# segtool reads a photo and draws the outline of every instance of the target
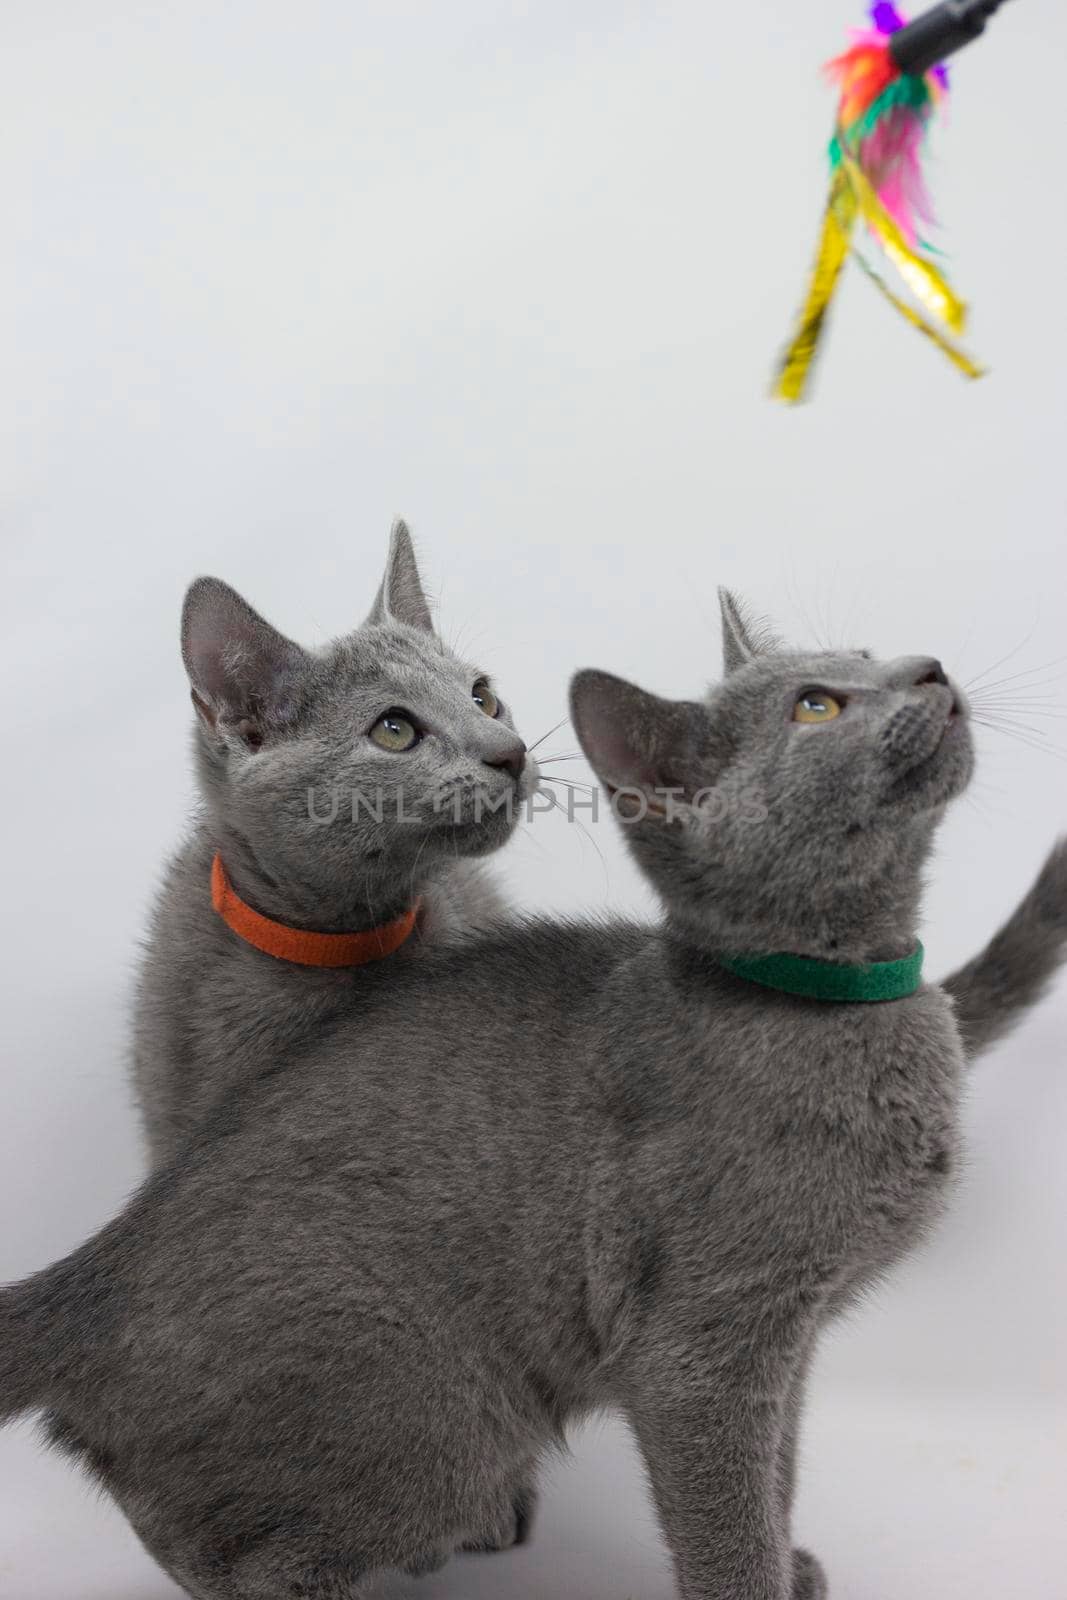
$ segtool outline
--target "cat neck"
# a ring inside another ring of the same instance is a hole
[[[448,873],[409,875],[402,884],[377,877],[370,871],[331,881],[328,885],[305,879],[261,856],[246,836],[222,823],[202,824],[197,853],[208,862],[218,853],[230,883],[242,901],[261,915],[296,931],[324,933],[359,933],[389,924],[433,893],[434,880]],[[205,877],[204,895],[209,897],[209,885]]]
[[[776,895],[748,897],[735,908],[716,906],[708,916],[703,910],[698,922],[690,911],[668,912],[668,926],[676,936],[714,956],[786,954],[847,965],[862,965],[899,961],[911,955],[917,947],[921,882],[917,873],[888,874],[880,882],[855,885],[844,884],[832,902],[821,904],[817,913],[803,904],[791,907]]]

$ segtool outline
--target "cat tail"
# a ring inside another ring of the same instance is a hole
[[[1029,891],[1007,922],[979,955],[941,984],[953,999],[967,1059],[973,1060],[1014,1028],[1044,993],[1067,956],[1067,836],[1056,843]]]
[[[0,1290],[0,1425],[26,1411],[46,1402],[50,1363],[39,1335],[40,1326],[39,1305],[32,1281]]]
[[[100,1234],[59,1263],[21,1282],[0,1289],[0,1426],[24,1412],[52,1404],[64,1395],[71,1380],[91,1378],[95,1355],[104,1353],[111,1345],[117,1305],[114,1278],[106,1259],[109,1252],[100,1248],[105,1236]]]

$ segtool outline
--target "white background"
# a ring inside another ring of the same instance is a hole
[[[811,406],[786,413],[764,398],[768,374],[799,297],[823,198],[830,99],[815,70],[861,13],[843,0],[753,4],[367,3],[92,4],[39,0],[4,19],[3,216],[16,276],[5,285],[2,627],[4,885],[0,1280],[59,1256],[118,1208],[141,1172],[124,1059],[131,974],[153,882],[189,807],[186,695],[175,632],[183,585],[204,569],[228,578],[285,630],[311,644],[353,626],[371,602],[393,514],[412,520],[442,619],[494,671],[530,740],[562,716],[569,672],[589,663],[624,672],[663,692],[692,696],[718,671],[714,585],[734,583],[797,640],[937,653],[964,680],[985,671],[1064,710],[1064,219],[1061,149],[1067,15],[1051,0],[1010,5],[958,63],[952,120],[933,135],[933,182],[953,274],[976,307],[972,342],[994,373],[968,386],[850,272]],[[845,1600],[1063,1600],[1067,1549],[1053,1480],[1064,1471],[1065,984],[1022,1031],[976,1069],[966,1116],[971,1165],[938,1238],[825,1347],[815,1385],[798,1522]],[[519,1555],[457,1564],[419,1589],[422,1595],[665,1600],[671,1591],[636,1465],[609,1423],[579,1438],[575,1463],[559,1465],[535,1546]],[[923,933],[936,972],[971,954],[1019,898],[1064,819],[1065,722],[1026,715],[1051,752],[980,729],[981,772],[944,830]],[[0,1593],[15,1600],[156,1600],[172,1594],[114,1512],[21,1428],[0,1437]],[[608,824],[594,829],[599,855],[575,828],[540,820],[501,862],[517,902],[553,909],[648,908]]]

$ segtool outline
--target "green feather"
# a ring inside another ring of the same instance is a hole
[[[852,145],[867,138],[882,118],[898,108],[908,108],[921,118],[932,104],[932,97],[924,77],[905,73],[893,81],[845,131],[848,143]]]

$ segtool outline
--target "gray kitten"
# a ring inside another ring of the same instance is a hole
[[[359,995],[367,970],[298,965],[255,948],[231,931],[212,907],[212,862],[217,851],[233,888],[256,911],[293,929],[352,933],[390,923],[417,901],[415,931],[389,961],[397,977],[431,944],[489,925],[502,907],[477,858],[507,842],[537,773],[505,707],[479,669],[459,659],[435,633],[406,525],[395,523],[385,574],[370,616],[358,630],[313,654],[282,636],[225,583],[202,577],[187,591],[182,620],[182,650],[197,714],[196,763],[202,806],[189,838],[171,862],[155,908],[139,988],[135,1022],[134,1079],[154,1165],[166,1159],[229,1087],[288,1052]],[[387,712],[421,735],[410,749],[380,726]]]
[[[704,702],[663,700],[602,672],[580,673],[573,686],[573,717],[588,758],[627,816],[626,839],[665,907],[662,927],[527,924],[411,964],[402,989],[382,965],[368,970],[357,1016],[339,1015],[225,1101],[114,1223],[61,1263],[0,1295],[0,1416],[44,1405],[51,1435],[105,1483],[161,1565],[197,1600],[352,1600],[379,1569],[428,1570],[508,1522],[517,1485],[577,1414],[609,1404],[627,1413],[641,1448],[684,1600],[809,1600],[827,1593],[816,1559],[790,1545],[790,1508],[804,1379],[820,1328],[919,1241],[939,1215],[958,1155],[957,1108],[964,1054],[949,997],[933,984],[890,1002],[844,1004],[791,996],[732,975],[723,957],[782,950],[837,965],[900,960],[914,948],[922,868],[946,804],[968,784],[973,757],[967,705],[934,660],[760,653],[728,603],[728,678]]]

